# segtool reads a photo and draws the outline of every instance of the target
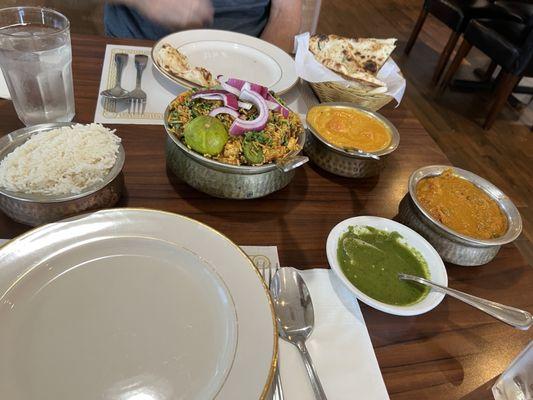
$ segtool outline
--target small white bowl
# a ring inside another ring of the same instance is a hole
[[[350,226],[370,226],[377,229],[391,232],[396,231],[405,239],[405,243],[411,247],[419,251],[427,262],[430,275],[429,279],[443,286],[447,286],[448,282],[447,272],[442,260],[436,250],[421,236],[411,229],[397,222],[384,218],[369,216],[359,216],[344,220],[335,226],[330,232],[327,239],[326,248],[328,262],[335,273],[348,289],[352,291],[358,299],[370,306],[386,313],[403,316],[409,316],[422,314],[428,312],[439,304],[444,297],[444,294],[431,290],[425,298],[418,302],[407,306],[396,306],[381,302],[365,294],[355,287],[345,276],[338,262],[337,255],[338,242],[340,237],[347,231]]]

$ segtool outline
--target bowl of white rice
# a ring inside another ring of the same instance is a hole
[[[54,221],[86,211],[111,207],[118,202],[124,186],[122,173],[125,157],[125,153],[119,137],[111,130],[99,124],[49,123],[20,129],[0,138],[0,209],[13,220],[28,225],[35,226]]]

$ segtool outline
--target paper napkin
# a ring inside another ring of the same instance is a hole
[[[318,62],[309,50],[309,44],[310,34],[306,32],[295,37],[295,46],[296,50],[295,61],[296,72],[298,76],[308,82],[337,82],[350,87],[350,81],[335,73]],[[377,78],[381,80],[387,84],[387,94],[393,97],[399,105],[403,97],[406,86],[406,81],[401,74],[400,70],[396,63],[390,57],[377,74]]]
[[[326,394],[331,400],[351,400],[355,399],[374,400],[385,400],[389,398],[363,317],[356,299],[350,291],[344,287],[331,270],[321,269],[313,269],[304,271],[299,271],[307,285],[312,298],[315,315],[315,327],[309,339],[306,343]],[[304,400],[313,399],[314,395],[304,366],[298,351],[292,344],[280,339],[280,351],[279,355],[282,384],[286,400]],[[240,246],[258,267],[274,267],[280,264],[276,246]]]
[[[342,284],[331,270],[319,269],[299,271],[307,285],[312,298],[315,315],[315,327],[306,344],[328,399],[343,400],[363,399],[368,400],[385,400],[389,398],[363,317],[356,299]],[[314,397],[303,363],[297,349],[285,341],[280,339],[280,368],[284,392],[287,400],[306,400]]]

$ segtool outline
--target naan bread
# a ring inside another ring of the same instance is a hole
[[[197,84],[203,87],[211,87],[216,85],[219,83],[208,70],[202,67],[192,67],[189,63],[187,57],[169,44],[165,43],[161,47],[155,56],[157,64],[172,75]]]
[[[314,55],[316,59],[328,68],[340,74],[346,78],[358,82],[362,88],[373,88],[386,86],[387,85],[375,76],[395,48],[396,39],[352,39],[334,35],[315,35],[310,38],[309,49]]]

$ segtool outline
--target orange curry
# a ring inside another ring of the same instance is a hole
[[[387,147],[391,142],[391,135],[389,130],[386,125],[379,120],[365,113],[353,108],[342,108],[327,106],[319,106],[311,109],[308,114],[307,119],[315,131],[327,141],[335,146],[342,148],[356,148],[368,152],[374,152],[379,151]]]
[[[419,182],[416,189],[416,195],[423,208],[427,210],[432,217],[448,227],[464,235],[479,239],[489,239],[502,236],[507,231],[507,220],[497,203],[482,190],[470,182],[454,174],[449,168],[440,175],[424,179]]]

